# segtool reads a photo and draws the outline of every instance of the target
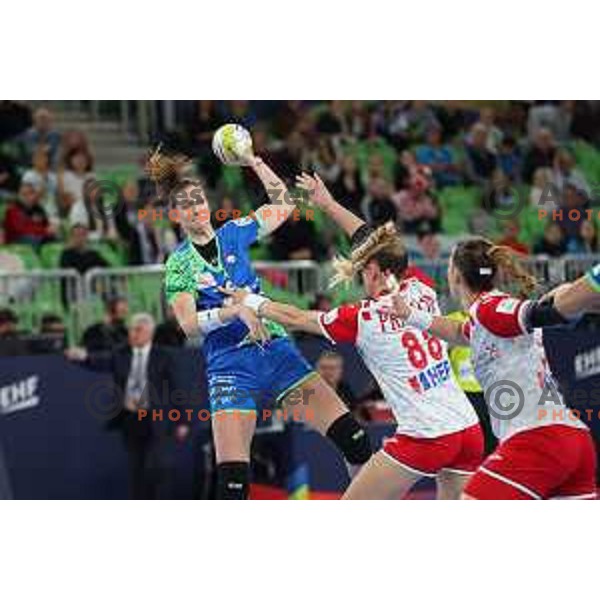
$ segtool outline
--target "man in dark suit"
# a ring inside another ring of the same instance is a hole
[[[70,349],[66,354],[69,359],[82,361],[85,366],[95,370],[109,371],[113,374],[116,391],[117,414],[108,423],[109,427],[121,431],[128,455],[130,499],[153,499],[170,497],[169,447],[173,438],[182,441],[189,433],[189,425],[169,422],[167,414],[171,408],[183,409],[181,405],[173,406],[170,401],[177,388],[171,356],[168,351],[152,342],[155,327],[152,315],[141,313],[133,316],[128,331],[128,344],[109,352],[90,353],[80,348]],[[141,419],[138,413],[141,409],[147,411],[147,415]],[[162,418],[153,418],[153,408]]]

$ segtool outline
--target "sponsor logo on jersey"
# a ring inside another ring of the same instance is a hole
[[[448,360],[443,360],[435,364],[422,370],[420,373],[409,378],[408,383],[416,392],[421,393],[426,392],[447,382],[451,377],[451,368]]]
[[[235,263],[237,259],[237,257],[236,256],[231,254],[226,256],[225,261],[226,263],[231,265]]]
[[[337,319],[338,315],[338,308],[336,308],[328,312],[323,315],[322,320],[324,325],[329,325],[331,324]]]
[[[202,272],[198,274],[197,280],[199,287],[202,289],[216,286],[217,284],[216,280],[212,273],[208,272]]]
[[[520,301],[516,299],[512,298],[507,298],[509,299],[502,300],[497,306],[496,312],[504,314],[513,314],[518,306]]]

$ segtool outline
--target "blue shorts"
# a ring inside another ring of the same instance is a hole
[[[255,344],[249,344],[213,359],[207,370],[210,407],[212,415],[222,410],[256,411],[271,402],[278,402],[290,391],[314,375],[314,370],[288,338],[276,338],[261,347]]]

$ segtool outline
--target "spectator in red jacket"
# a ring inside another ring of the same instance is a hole
[[[4,225],[5,243],[28,243],[37,245],[53,238],[54,230],[44,209],[40,204],[40,193],[29,183],[21,183],[18,200],[9,206],[5,214]]]

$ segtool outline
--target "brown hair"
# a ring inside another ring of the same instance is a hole
[[[334,274],[330,283],[330,288],[342,283],[349,284],[356,274],[360,273],[371,260],[375,260],[382,270],[390,270],[396,277],[400,278],[406,269],[408,263],[406,250],[399,234],[393,222],[388,222],[371,232],[357,247],[352,250],[350,258],[336,257],[333,261]]]
[[[476,292],[488,291],[498,286],[502,283],[514,284],[516,288],[515,293],[524,298],[529,296],[536,290],[537,282],[534,276],[530,274],[518,259],[514,251],[507,246],[495,245],[490,241],[484,238],[475,238],[457,243],[452,254],[452,263],[457,268],[470,290]]]
[[[171,195],[178,187],[187,183],[194,183],[201,186],[199,180],[193,175],[193,166],[192,162],[188,157],[181,153],[170,153],[162,151],[160,144],[154,151],[150,153],[147,159],[145,167],[146,172],[151,181],[155,183],[157,190],[157,194],[160,200],[170,200]]]

